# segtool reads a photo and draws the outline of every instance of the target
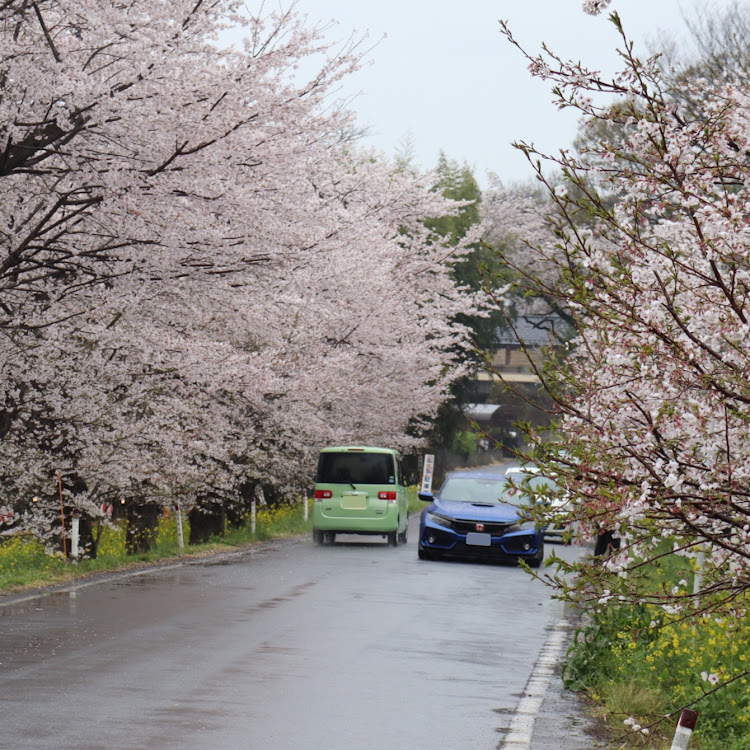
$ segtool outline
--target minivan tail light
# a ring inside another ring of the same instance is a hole
[[[326,490],[316,489],[314,495],[314,500],[319,501],[325,499],[331,498],[333,494],[331,490]]]
[[[390,502],[396,502],[397,496],[396,491],[382,491],[378,493],[378,498],[382,500],[386,500]]]

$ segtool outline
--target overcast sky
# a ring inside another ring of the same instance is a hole
[[[425,169],[434,167],[441,148],[452,159],[469,164],[482,184],[487,171],[496,172],[504,182],[524,181],[533,176],[527,161],[510,143],[522,139],[549,151],[570,146],[576,131],[577,116],[572,110],[556,111],[548,85],[531,78],[522,55],[499,33],[498,19],[507,20],[515,38],[531,52],[539,51],[542,41],[561,56],[582,61],[589,66],[609,73],[616,69],[619,38],[607,15],[616,8],[637,49],[647,53],[662,31],[677,38],[685,38],[683,16],[693,16],[697,0],[615,0],[603,15],[594,17],[583,14],[581,0],[349,0],[298,0],[297,10],[314,22],[338,21],[328,35],[333,39],[344,39],[352,32],[369,33],[371,43],[381,39],[370,54],[371,64],[350,79],[342,93],[356,96],[352,103],[360,126],[368,126],[370,134],[363,142],[390,157],[407,136],[413,138],[418,165]],[[700,6],[705,9],[726,7],[731,0],[702,0]]]

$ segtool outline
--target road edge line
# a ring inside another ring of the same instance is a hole
[[[222,551],[204,556],[187,554],[173,562],[163,563],[158,561],[140,564],[134,569],[124,568],[98,571],[88,576],[65,583],[48,585],[33,589],[28,593],[0,593],[0,608],[19,604],[53,595],[70,593],[80,589],[141,575],[151,574],[178,569],[185,566],[211,564],[218,560],[222,560],[252,556],[278,543],[288,539],[298,541],[302,539],[301,534],[298,540],[296,537],[282,537],[261,541],[247,545],[239,549]]]
[[[559,662],[559,658],[568,636],[569,622],[565,618],[556,624],[545,642],[524,690],[523,695],[515,711],[503,743],[499,746],[499,750],[530,750],[535,721],[539,714],[548,688]]]

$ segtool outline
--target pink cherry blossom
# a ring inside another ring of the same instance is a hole
[[[325,444],[361,442],[411,449],[462,369],[460,350],[470,344],[457,316],[475,312],[477,301],[456,287],[449,271],[476,236],[452,249],[430,234],[422,220],[456,211],[458,206],[431,191],[429,176],[404,174],[378,154],[361,151],[350,139],[352,116],[335,101],[336,83],[361,63],[356,42],[335,49],[293,12],[250,17],[241,2],[80,0],[74,7],[59,0],[8,1],[0,9],[1,142],[0,269],[0,465],[3,499],[21,514],[16,524],[59,543],[57,471],[61,471],[64,503],[100,519],[104,502],[134,506],[171,504],[178,496],[185,510],[209,498],[230,505],[258,481],[288,494],[303,492],[312,480],[316,451]],[[244,45],[224,48],[217,41],[229,26],[241,29]],[[318,60],[317,72],[304,77],[294,71],[307,60]]]
[[[694,80],[690,100],[702,102],[699,115],[670,91],[654,59],[640,59],[623,35],[623,70],[610,81],[578,62],[568,62],[545,50],[541,56],[523,53],[542,78],[549,79],[557,105],[577,107],[594,134],[583,153],[541,154],[527,144],[518,144],[535,167],[539,183],[547,185],[556,242],[526,242],[529,257],[521,287],[528,298],[554,300],[575,318],[577,337],[558,346],[543,373],[545,390],[555,397],[558,431],[553,441],[533,434],[533,457],[558,476],[568,494],[575,498],[569,519],[590,536],[605,527],[622,540],[621,549],[600,566],[579,565],[577,584],[560,583],[596,603],[606,592],[625,602],[655,601],[674,614],[715,600],[707,595],[725,591],[728,602],[750,586],[750,358],[747,342],[750,334],[750,207],[746,153],[750,137],[747,86]],[[687,586],[661,592],[650,591],[635,573],[660,560],[666,548],[693,561],[696,574]],[[564,173],[568,188],[564,193],[549,175],[555,166]],[[514,264],[513,249],[504,254]]]
[[[582,7],[585,13],[592,15],[598,15],[610,4],[611,0],[584,0]]]

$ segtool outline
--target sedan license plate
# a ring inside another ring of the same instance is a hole
[[[466,544],[476,546],[491,546],[491,535],[488,533],[469,532],[466,536]]]

